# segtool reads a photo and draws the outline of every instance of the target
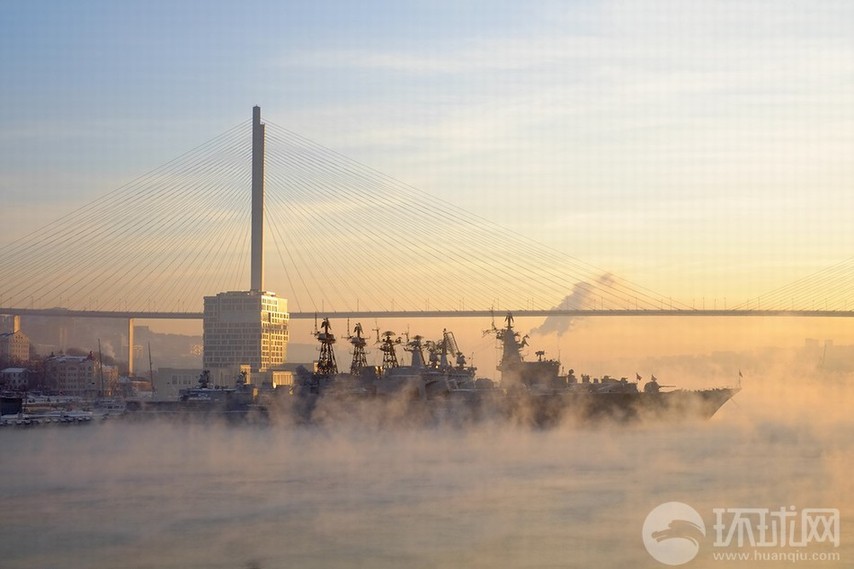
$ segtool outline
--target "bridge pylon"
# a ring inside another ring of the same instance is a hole
[[[253,111],[252,134],[252,176],[251,187],[252,191],[251,210],[251,281],[250,291],[264,292],[264,203],[265,181],[264,171],[265,155],[265,126],[261,121],[261,111],[259,106],[254,106]]]

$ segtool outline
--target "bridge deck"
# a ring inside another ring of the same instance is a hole
[[[554,316],[577,317],[658,317],[672,316],[687,317],[814,317],[819,318],[834,317],[854,317],[854,311],[842,310],[769,310],[679,309],[641,309],[609,310],[510,310],[515,317],[543,317]],[[0,308],[0,314],[8,315],[89,318],[201,320],[204,314],[200,312],[115,311],[15,308]],[[425,310],[420,311],[330,311],[321,313],[311,312],[290,312],[290,319],[308,319],[317,317],[358,319],[365,318],[479,318],[504,315],[508,310]]]

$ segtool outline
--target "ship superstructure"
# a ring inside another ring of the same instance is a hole
[[[707,419],[739,391],[741,387],[726,387],[698,390],[677,389],[665,391],[662,387],[654,376],[641,389],[637,388],[641,379],[639,375],[636,382],[624,377],[617,379],[607,375],[591,380],[590,375],[582,375],[579,382],[572,369],[565,375],[560,375],[561,362],[545,358],[545,351],[536,351],[536,361],[525,361],[521,351],[527,344],[527,336],[522,337],[514,330],[512,313],[505,316],[505,326],[500,329],[492,325],[491,332],[502,345],[502,357],[497,368],[502,374],[501,385],[507,392],[507,401],[512,409],[524,408],[536,424],[552,424],[570,417],[576,420],[609,419],[620,421],[647,419],[678,421],[689,419]]]

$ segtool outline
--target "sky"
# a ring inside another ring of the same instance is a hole
[[[384,0],[161,0],[131,1],[6,0],[0,22],[0,247],[248,120],[255,104],[267,119],[479,216],[689,305],[721,306],[721,299],[749,299],[854,256],[854,3],[850,0]],[[395,500],[358,501],[374,497],[370,465],[390,466],[393,494],[414,505],[421,538],[399,543],[434,546],[429,520],[442,520],[441,543],[426,554],[437,559],[447,548],[448,511],[460,514],[452,537],[475,543],[517,544],[535,534],[519,552],[549,555],[567,545],[566,512],[583,511],[582,545],[613,546],[615,519],[632,531],[625,559],[640,545],[638,523],[650,509],[648,489],[663,501],[698,495],[709,507],[787,504],[837,507],[850,520],[852,490],[848,383],[814,373],[818,357],[804,358],[748,349],[771,345],[803,346],[804,337],[854,344],[851,319],[672,318],[576,319],[563,338],[532,338],[529,350],[542,349],[582,374],[656,377],[682,388],[734,384],[744,370],[744,390],[707,431],[641,431],[615,438],[610,431],[558,432],[545,440],[476,431],[453,440],[404,432],[402,442],[352,434],[294,446],[294,430],[275,431],[272,451],[235,462],[248,447],[235,430],[209,449],[198,436],[179,437],[162,452],[164,436],[132,437],[140,452],[107,452],[130,439],[112,428],[53,451],[18,453],[29,466],[12,479],[27,492],[61,488],[63,496],[99,488],[92,500],[75,499],[89,525],[60,518],[55,537],[106,536],[112,544],[81,553],[134,559],[126,552],[188,550],[164,519],[183,521],[188,498],[230,490],[224,500],[207,500],[189,518],[191,526],[237,536],[225,520],[263,521],[261,530],[244,532],[263,555],[256,538],[282,529],[252,509],[273,468],[298,481],[329,470],[370,490],[355,497],[349,485],[339,492],[346,503],[386,521],[400,512]],[[219,470],[256,456],[276,458],[254,485],[215,476],[181,493],[154,516],[128,502],[127,484],[151,483],[162,496],[164,463]],[[367,527],[335,514],[326,494],[299,493],[275,495],[270,512],[299,511],[300,503],[321,514],[310,528],[323,544],[367,543],[350,530]],[[490,323],[432,320],[411,332],[435,338],[448,326],[484,377],[496,377],[494,341],[480,334]],[[38,498],[12,502],[28,521],[45,510]],[[310,322],[293,320],[290,342],[311,343]],[[593,527],[587,521],[588,496],[609,496]],[[654,484],[625,484],[625,474],[638,471]],[[395,320],[375,325],[402,333],[411,323]],[[516,328],[527,333],[543,321],[519,318]],[[235,495],[244,501],[222,515],[218,509]],[[309,460],[287,461],[280,461],[305,447]],[[45,454],[69,469],[40,467]],[[384,525],[409,539],[411,526]],[[538,479],[518,466],[542,464]],[[118,507],[103,496],[121,486]],[[491,566],[512,563],[493,554],[484,558]],[[107,484],[92,485],[92,472],[105,473]],[[528,519],[557,521],[525,530]],[[608,536],[607,541],[589,540],[590,528]],[[77,456],[94,448],[95,466]],[[425,475],[443,483],[411,486]],[[16,555],[28,556],[30,531]],[[338,361],[350,361],[339,341]],[[539,490],[561,491],[557,499]]]
[[[691,303],[700,299],[751,298],[852,256],[854,233],[849,228],[854,172],[854,5],[848,1],[544,1],[540,2],[275,2],[19,2],[6,5],[0,26],[0,193],[4,215],[0,245],[114,189],[249,118],[252,105],[260,105],[265,118],[471,212],[648,287]]]

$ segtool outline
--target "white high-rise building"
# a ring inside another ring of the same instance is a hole
[[[204,298],[203,342],[204,346],[203,367],[210,372],[210,378],[218,385],[226,384],[244,372],[251,383],[266,384],[274,387],[289,381],[281,369],[286,360],[288,336],[288,322],[287,301],[264,289],[264,229],[264,160],[265,128],[260,119],[260,108],[256,106],[253,110],[252,133],[252,183],[250,291],[224,292]]]
[[[203,333],[204,343],[203,366],[217,378],[216,370],[232,370],[236,374],[240,365],[249,365],[253,371],[265,372],[281,366],[286,362],[288,335],[288,324],[287,299],[277,297],[273,292],[246,291],[222,292],[204,299]]]

